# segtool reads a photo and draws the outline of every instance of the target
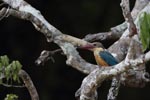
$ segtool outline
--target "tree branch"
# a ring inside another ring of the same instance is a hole
[[[128,35],[131,37],[136,34],[137,34],[137,30],[135,25],[133,21],[133,19],[130,12],[129,1],[130,0],[122,0],[120,6],[121,4],[123,14],[126,21],[128,25],[128,29],[130,34]],[[120,77],[119,75],[117,79],[115,76],[112,80],[111,88],[109,90],[108,97],[107,95],[107,100],[116,100],[116,99],[118,95],[120,84]],[[132,52],[132,54],[136,55],[135,54],[135,53]],[[130,45],[132,42],[131,40],[131,42]],[[130,48],[129,49],[130,51]]]
[[[65,55],[66,53],[67,57],[67,64],[70,65],[75,68],[84,73],[89,73],[94,70],[94,69],[98,67],[92,64],[88,63],[83,59],[80,57],[74,46],[79,46],[87,44],[88,42],[85,41],[68,35],[63,34],[58,30],[46,21],[39,11],[35,9],[30,5],[22,0],[2,0],[5,2],[9,4],[13,9],[10,10],[11,13],[10,14],[14,16],[18,16],[19,18],[31,21],[38,31],[42,32],[46,37],[49,43],[52,40],[61,47]],[[124,57],[124,53],[120,52],[120,54],[122,53]],[[117,53],[111,52],[113,53],[117,55]],[[117,57],[121,57],[119,54]],[[17,4],[16,3],[15,5],[16,1],[18,1]],[[125,46],[126,47],[128,48],[129,47]],[[77,62],[79,64],[76,64]],[[63,47],[66,46],[68,47]],[[111,51],[110,48],[109,50]],[[123,51],[125,50],[120,50]],[[125,49],[127,48],[123,48]],[[75,61],[76,63],[74,63]],[[67,50],[68,49],[70,50]]]
[[[120,4],[122,8],[123,14],[125,19],[128,24],[129,35],[130,37],[134,35],[135,34],[137,34],[137,30],[135,24],[134,24],[132,16],[130,12],[129,1],[130,0],[122,0],[121,4]]]
[[[111,86],[109,90],[109,92],[107,96],[107,100],[116,100],[117,97],[119,92],[120,84],[121,86],[120,80],[115,77],[115,78],[112,79]]]
[[[34,62],[38,65],[44,65],[44,63],[50,59],[54,62],[54,60],[52,56],[56,53],[62,51],[61,49],[56,49],[58,50],[51,51],[43,50],[40,55],[40,57],[38,57],[38,59]]]
[[[114,40],[118,40],[127,28],[127,22],[125,22],[121,24],[111,28],[110,27],[110,31],[108,32],[102,32],[93,34],[89,34],[85,36],[84,40],[91,42],[99,40],[97,41],[111,40],[109,39]],[[132,17],[133,15],[133,20],[135,20],[138,14],[149,2],[149,0],[136,0],[135,6],[134,7],[131,13]]]
[[[22,70],[20,70],[19,73],[19,78],[20,76],[23,81],[30,94],[32,100],[39,100],[39,97],[36,89],[30,77],[26,71]]]
[[[111,67],[100,69],[98,68],[96,69],[92,72],[82,81],[81,90],[80,100],[95,100],[91,94],[95,94],[94,93],[99,86],[100,86],[103,81],[109,78],[111,78],[124,72],[132,68],[132,67],[129,66],[137,66],[142,64],[150,60],[150,50],[149,52],[134,60],[130,60],[127,64],[125,61],[123,61],[116,65]]]
[[[134,33],[134,31],[132,32],[128,29],[124,28],[120,30],[124,32],[118,32],[121,33],[121,38],[108,49],[118,60],[119,61],[123,61],[112,68],[108,67],[109,68],[99,68],[99,66],[91,64],[85,61],[79,54],[76,49],[76,47],[81,46],[83,46],[90,43],[84,40],[64,34],[57,29],[46,21],[39,11],[34,8],[26,2],[22,0],[1,0],[3,1],[12,7],[8,12],[9,14],[10,15],[32,22],[36,29],[44,34],[48,42],[54,41],[53,42],[55,43],[61,48],[65,55],[66,55],[67,59],[66,63],[76,69],[84,73],[89,74],[83,81],[81,87],[80,91],[81,95],[80,96],[80,100],[95,100],[96,92],[97,94],[96,90],[105,79],[111,78],[115,76],[123,73],[129,70],[129,69],[138,68],[134,66],[138,66],[145,63],[146,61],[150,60],[150,52],[149,52],[145,54],[141,54],[139,58],[131,59],[127,62],[127,60],[124,60],[126,56],[129,51],[130,42],[132,41],[132,38],[129,38],[130,33]],[[132,20],[131,14],[129,13],[129,8],[127,8],[127,12],[127,13],[124,14],[129,24],[133,24],[134,16]],[[141,9],[138,11],[150,13],[150,3],[149,2],[142,11]],[[138,14],[135,22],[136,26],[138,22],[138,16],[141,14]],[[109,37],[105,36],[104,36],[100,39],[106,39]],[[139,0],[135,2],[137,4],[143,0]],[[141,74],[143,74],[145,71],[142,70]],[[142,81],[148,82],[146,80],[146,79]],[[150,1],[144,0],[148,2]],[[124,29],[126,29],[125,33]],[[137,14],[136,12],[135,15]],[[122,27],[117,27],[120,28]]]
[[[118,61],[122,61],[125,57],[128,51],[128,50],[130,43],[131,39],[127,37],[129,36],[129,31],[130,30],[127,30],[129,29],[125,30],[123,34],[118,41],[117,41],[112,45],[108,48],[108,51],[112,53],[118,60]],[[148,4],[138,13],[137,17],[134,22],[137,27],[137,32],[139,37],[139,33],[140,29],[138,25],[139,15],[140,17],[141,13],[146,12],[146,13],[150,13],[150,4],[148,0]],[[141,1],[142,3],[142,0]],[[139,39],[138,40],[139,42]]]
[[[13,8],[9,10],[9,14],[11,15],[22,19],[31,21],[37,30],[43,33],[46,37],[48,42],[50,42],[52,40],[61,47],[64,53],[67,57],[67,64],[70,65],[76,69],[77,69],[82,72],[87,74],[94,70],[94,69],[98,67],[98,66],[88,63],[83,59],[80,56],[76,50],[77,49],[73,46],[79,46],[86,45],[88,42],[85,41],[68,35],[63,34],[58,30],[46,21],[39,11],[35,9],[30,5],[24,1],[22,0],[15,0],[17,1],[11,0],[2,0],[5,2]],[[17,4],[14,3],[18,2],[17,3]]]

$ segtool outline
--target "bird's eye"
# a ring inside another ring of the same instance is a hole
[[[97,46],[97,44],[95,43],[93,43],[93,46]]]

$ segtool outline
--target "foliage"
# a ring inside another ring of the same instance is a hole
[[[9,64],[9,59],[5,54],[4,56],[0,56],[0,82],[2,83],[3,82],[3,78],[6,78],[7,81],[12,80],[10,81],[15,81],[19,82],[19,78],[18,74],[20,70],[22,67],[22,66],[19,61],[13,61],[10,63]]]
[[[149,14],[145,12],[143,13],[142,13],[139,19],[140,33],[140,37],[142,44],[144,52],[146,49],[150,49],[150,14]]]
[[[18,96],[14,94],[7,94],[6,98],[3,100],[18,100]]]

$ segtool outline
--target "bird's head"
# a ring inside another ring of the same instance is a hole
[[[103,51],[103,47],[104,48],[102,44],[98,42],[93,42],[95,43],[90,43],[79,47],[79,48],[88,50],[92,51],[97,50]]]

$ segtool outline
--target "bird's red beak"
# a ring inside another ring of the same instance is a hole
[[[91,44],[88,44],[81,46],[78,48],[90,50],[94,48],[95,46]]]

